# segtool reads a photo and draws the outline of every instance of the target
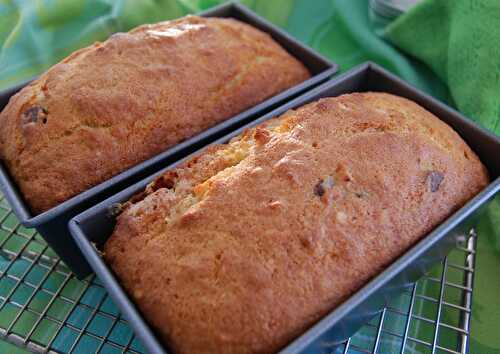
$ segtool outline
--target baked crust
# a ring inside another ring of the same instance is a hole
[[[0,155],[34,213],[40,213],[154,155],[308,78],[308,70],[266,34],[250,26],[232,19],[204,18],[189,16],[178,20],[138,27],[130,32],[115,34],[105,41],[77,51],[50,69],[37,80],[13,97],[0,116]]]
[[[487,172],[477,157],[453,130],[426,110],[409,100],[384,93],[356,93],[333,98],[321,99],[250,130],[227,145],[214,146],[153,182],[143,194],[130,201],[118,217],[116,228],[104,248],[104,257],[147,319],[176,353],[269,353],[277,351],[349,296],[489,183]]]

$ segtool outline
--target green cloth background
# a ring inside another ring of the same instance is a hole
[[[366,60],[374,61],[435,97],[454,106],[496,133],[500,133],[500,0],[427,0],[384,28],[370,15],[368,0],[247,0],[242,2],[304,42],[310,45],[339,64],[342,72]],[[35,76],[76,49],[107,38],[111,33],[128,30],[140,24],[174,18],[210,7],[223,1],[208,0],[0,0],[0,90]],[[479,227],[479,240],[472,324],[471,353],[500,353],[500,339],[498,325],[500,318],[500,278],[497,273],[500,268],[500,199],[498,195],[488,217],[483,219]],[[8,348],[0,346],[0,352],[11,352]]]
[[[384,35],[406,53],[425,62],[442,81],[447,84],[454,102],[459,110],[500,136],[500,45],[500,0],[434,0],[424,1],[389,25]],[[500,315],[500,277],[498,272],[500,265],[500,197],[498,194],[486,214],[481,220],[478,229],[479,235],[477,265],[473,303],[471,354],[500,352],[500,331],[499,327]]]

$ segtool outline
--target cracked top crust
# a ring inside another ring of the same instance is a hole
[[[418,105],[403,98],[383,93],[363,93],[323,99],[287,113],[246,132],[226,145],[212,146],[191,160],[159,177],[141,194],[124,204],[114,232],[104,247],[104,256],[146,318],[176,353],[271,353],[277,351],[350,295],[477,193],[489,182],[487,172],[477,157],[452,129]]]
[[[309,74],[306,68],[263,32],[235,20],[189,16],[182,19],[138,27],[130,32],[115,34],[106,41],[77,51],[52,68],[12,98],[0,117],[0,155],[34,213],[40,213],[150,157],[181,141],[262,101],[308,78]]]

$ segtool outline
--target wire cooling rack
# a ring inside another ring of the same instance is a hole
[[[135,338],[131,329],[111,300],[103,286],[94,275],[79,281],[59,259],[35,231],[21,227],[4,197],[0,193],[0,338],[36,353],[146,353],[140,342]],[[330,353],[461,353],[467,353],[475,256],[476,235],[472,233],[463,237],[462,242],[442,263],[400,296],[390,300],[386,308],[346,342],[331,349]]]
[[[333,353],[442,353],[463,354],[468,353],[470,331],[469,327],[470,323],[477,235],[472,231],[469,235],[464,235],[455,248],[441,263],[400,296],[389,300],[388,306],[383,310],[357,333]]]

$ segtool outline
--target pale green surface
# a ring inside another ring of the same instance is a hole
[[[480,120],[482,124],[498,131],[499,97],[500,56],[498,46],[490,43],[500,43],[497,0],[482,1],[462,0],[453,1],[429,0],[390,27],[388,37],[409,53],[424,60],[432,69],[404,55],[394,47],[376,35],[369,18],[367,0],[274,0],[250,0],[244,2],[301,40],[308,43],[338,63],[342,71],[366,60],[375,61],[423,90],[448,103],[454,102],[469,115]],[[200,0],[38,0],[0,0],[0,88],[22,81],[38,73],[76,49],[105,38],[115,31],[125,31],[141,23],[154,22],[175,17],[209,7],[220,1]],[[490,210],[492,217],[481,222],[472,329],[473,336],[471,353],[491,353],[500,348],[500,336],[496,335],[500,316],[500,303],[496,295],[500,290],[500,280],[496,271],[500,269],[499,240],[500,202],[497,197],[496,206]],[[451,96],[444,82],[451,85]],[[441,18],[435,18],[439,12],[446,14]],[[472,10],[475,16],[463,16]],[[474,65],[468,65],[471,60],[474,55]],[[487,41],[478,40],[484,37]]]
[[[0,353],[11,354],[28,354],[32,353],[24,349],[22,349],[9,343],[2,341],[0,341]]]

